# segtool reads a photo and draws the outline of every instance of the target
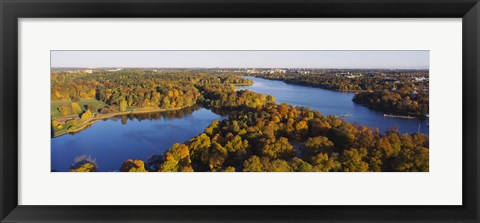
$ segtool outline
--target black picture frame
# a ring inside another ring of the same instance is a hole
[[[0,82],[1,109],[0,114],[0,222],[188,222],[249,222],[387,222],[479,222],[479,162],[479,102],[480,6],[477,0],[295,0],[150,0],[121,0],[117,1],[101,0],[0,0],[1,25],[0,30],[1,41],[0,64],[1,69]],[[463,205],[459,206],[127,206],[30,206],[18,205],[18,110],[18,18],[74,18],[76,17],[96,18],[169,17],[205,17],[218,18],[237,17],[264,18],[291,17],[378,18],[462,18],[463,52],[463,109]]]

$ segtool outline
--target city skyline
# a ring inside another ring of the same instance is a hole
[[[252,68],[280,68],[331,69],[429,69],[429,51],[51,51],[51,68],[186,68],[204,68],[208,69],[223,68],[227,69]]]

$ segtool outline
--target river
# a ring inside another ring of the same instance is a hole
[[[145,161],[151,156],[157,154],[162,154],[171,147],[174,143],[182,143],[203,132],[213,120],[220,120],[226,118],[216,114],[205,108],[188,108],[188,109],[166,112],[161,112],[133,115],[125,115],[104,120],[94,123],[88,128],[77,133],[64,135],[51,140],[51,165],[52,171],[69,171],[70,167],[73,163],[75,158],[84,155],[89,156],[96,161],[99,167],[99,171],[105,172],[119,170],[124,161],[128,159],[140,159]]]
[[[351,114],[351,116],[341,117],[352,123],[356,122],[361,125],[378,128],[382,133],[393,127],[398,128],[400,132],[404,132],[413,133],[419,131],[428,135],[429,131],[428,119],[421,120],[419,119],[405,119],[385,117],[383,112],[377,111],[351,101],[355,93],[349,92],[341,92],[306,86],[288,84],[282,81],[265,79],[253,77],[244,77],[254,81],[253,85],[240,87],[240,89],[247,89],[259,93],[269,94],[275,97],[276,103],[286,103],[295,106],[308,106],[315,110],[319,111],[325,115],[340,115]]]

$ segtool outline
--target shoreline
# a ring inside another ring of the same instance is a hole
[[[366,107],[373,110],[380,112],[382,112],[388,116],[384,116],[384,117],[397,116],[408,116],[412,118],[408,118],[406,119],[411,119],[424,120],[428,118],[426,115],[417,115],[408,113],[398,112],[397,112],[393,110],[388,110],[379,109],[372,105],[364,103],[358,102],[352,99],[353,102]],[[398,118],[396,117],[390,117],[393,118]]]
[[[273,79],[261,77],[253,76],[252,77],[275,81],[281,81],[287,84],[295,85],[300,86],[316,88],[342,93],[353,93],[355,94],[364,92],[368,92],[370,91],[364,90],[349,90],[347,91],[329,88],[313,85],[298,83],[288,81],[280,79]],[[422,120],[427,118],[427,116],[425,115],[419,115],[401,112],[383,110],[376,107],[368,104],[355,101],[353,96],[352,101],[355,103],[366,107],[373,110],[386,114],[386,112],[390,112],[390,114],[397,116],[411,116],[415,119],[419,119]]]
[[[367,90],[341,90],[333,88],[324,87],[312,84],[307,84],[296,82],[280,79],[267,78],[263,77],[255,76],[249,76],[252,77],[274,81],[280,81],[286,84],[288,84],[306,87],[317,88],[325,90],[343,93],[351,93],[370,92]]]
[[[101,120],[111,118],[116,116],[134,114],[154,113],[159,112],[164,112],[171,111],[180,110],[191,107],[197,105],[195,104],[192,105],[169,109],[155,109],[151,110],[139,109],[135,109],[130,111],[120,112],[116,112],[112,113],[104,114],[95,113],[93,118],[92,118],[88,121],[80,125],[73,130],[66,130],[59,133],[54,133],[52,134],[52,138],[56,138],[66,134],[72,133],[76,133],[83,130],[88,127],[88,126],[97,122]],[[56,119],[51,119],[54,120]]]

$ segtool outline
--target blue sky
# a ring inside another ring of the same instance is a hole
[[[230,68],[250,68],[254,67],[259,68],[362,68],[413,69],[429,69],[429,51],[51,51],[51,67],[87,67],[91,68],[106,67],[149,67],[192,68],[196,67],[209,68],[213,67]]]

